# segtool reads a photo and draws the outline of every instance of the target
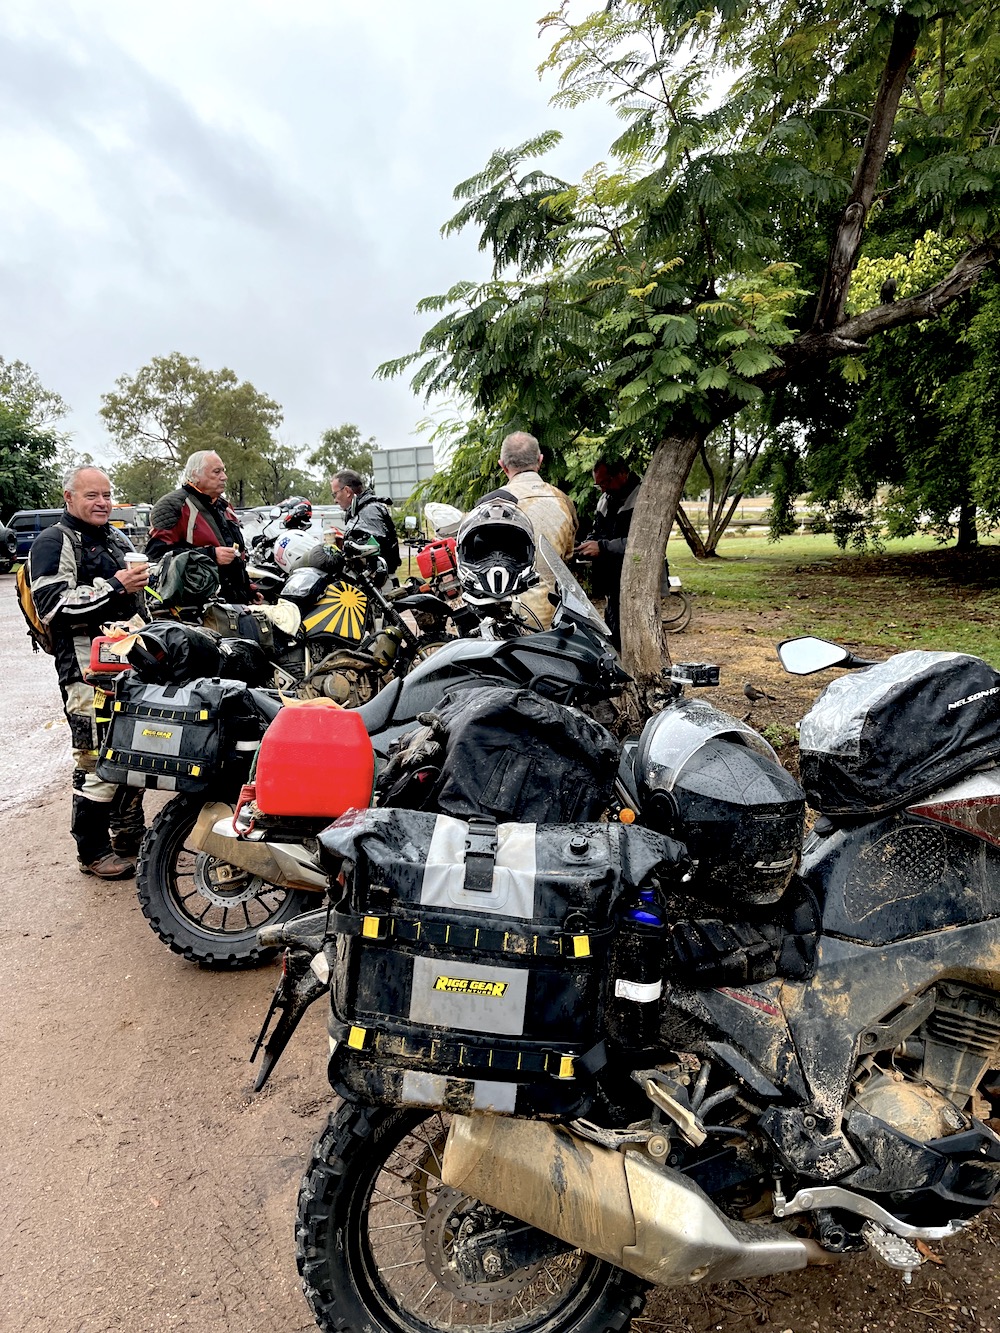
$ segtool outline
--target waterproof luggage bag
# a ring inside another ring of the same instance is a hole
[[[331,871],[347,860],[347,894],[335,913],[336,946],[331,946],[331,1084],[344,1097],[375,1104],[414,1105],[538,1116],[582,1114],[593,1096],[594,1078],[605,1062],[602,1019],[607,966],[619,898],[628,886],[677,875],[684,849],[670,839],[639,827],[616,824],[504,824],[401,809],[351,811],[319,836],[325,862]]]
[[[828,817],[850,819],[899,808],[948,785],[975,768],[1000,762],[1000,674],[982,659],[966,654],[917,650],[900,653],[866,670],[845,675],[829,684],[800,724],[800,776],[810,804]]]
[[[249,702],[245,683],[222,678],[199,679],[183,686],[146,684],[129,672],[118,682],[108,730],[100,750],[97,773],[102,780],[113,783],[196,794],[238,787],[247,777],[265,725]]]

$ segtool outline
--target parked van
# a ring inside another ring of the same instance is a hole
[[[36,536],[46,528],[58,522],[64,512],[62,508],[16,511],[6,525],[15,531],[17,540],[17,559],[25,560]]]

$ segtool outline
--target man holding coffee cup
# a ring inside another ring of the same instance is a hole
[[[89,666],[92,640],[100,635],[105,622],[130,619],[140,609],[137,596],[149,577],[147,559],[134,551],[128,538],[110,525],[112,506],[111,484],[105,472],[91,465],[72,467],[64,479],[65,510],[59,521],[39,534],[32,545],[27,565],[35,611],[51,629],[56,670],[70,731],[74,762],[71,831],[75,840],[81,872],[107,879],[120,879],[134,874],[135,858],[143,830],[142,791],[103,782],[96,777],[97,739],[93,688],[84,677]]]

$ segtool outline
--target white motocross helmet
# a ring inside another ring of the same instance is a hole
[[[304,563],[309,553],[315,549],[318,544],[316,534],[298,530],[285,531],[273,544],[273,561],[288,575]]]
[[[535,544],[531,523],[515,503],[495,500],[481,504],[467,515],[459,528],[456,547],[456,568],[465,601],[480,607],[508,601],[539,582],[534,570]]]

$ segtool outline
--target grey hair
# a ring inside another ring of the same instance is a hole
[[[192,483],[196,477],[201,476],[205,468],[207,460],[211,457],[219,457],[216,450],[201,450],[191,454],[185,462],[181,477],[181,483]]]
[[[334,474],[333,480],[344,486],[350,487],[356,494],[362,493],[365,489],[365,481],[361,474],[354,469],[344,468]]]
[[[526,432],[515,432],[506,436],[501,444],[500,461],[502,466],[517,471],[533,471],[538,469],[541,461],[541,453],[537,439]]]
[[[64,492],[74,493],[75,484],[80,474],[84,471],[92,470],[108,476],[104,469],[93,463],[84,463],[74,465],[65,472],[62,483]]]

